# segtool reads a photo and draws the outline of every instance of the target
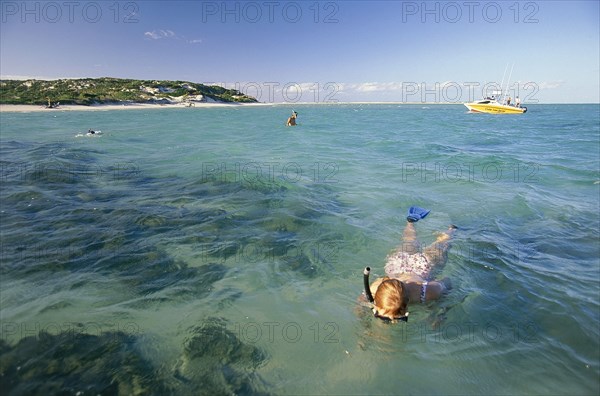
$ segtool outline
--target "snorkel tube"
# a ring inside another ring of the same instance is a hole
[[[373,297],[370,289],[369,282],[370,267],[366,266],[363,272],[363,280],[365,292],[365,294],[369,302],[371,303],[375,302]]]

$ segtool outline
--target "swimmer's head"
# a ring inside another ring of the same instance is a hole
[[[376,316],[393,320],[402,320],[406,321],[408,317],[407,307],[409,300],[407,289],[403,283],[396,279],[385,278],[378,287],[374,297],[374,312]]]

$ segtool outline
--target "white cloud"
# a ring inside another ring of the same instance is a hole
[[[389,86],[389,84],[371,83],[370,81],[369,83],[365,83],[359,84],[355,87],[355,90],[359,92],[374,92],[386,90],[386,86]]]
[[[564,81],[560,80],[559,81],[555,81],[543,82],[539,83],[538,86],[540,90],[551,89],[556,89],[562,87],[564,83]]]
[[[403,83],[393,82],[382,83],[378,82],[365,82],[363,83],[350,83],[340,84],[341,88],[345,90],[352,91],[367,93],[370,92],[397,91],[401,91],[403,88]]]
[[[155,40],[157,40],[167,38],[172,38],[176,37],[175,33],[173,31],[169,30],[156,30],[158,31],[154,31],[150,32],[150,31],[144,33],[144,35],[150,39]]]
[[[200,39],[188,39],[184,36],[177,35],[174,31],[168,29],[162,30],[147,31],[143,34],[147,39],[154,40],[169,39],[180,40],[185,42],[189,44],[198,44],[203,41]]]

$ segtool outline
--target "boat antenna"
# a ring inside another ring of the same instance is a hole
[[[509,89],[510,80],[512,75],[512,73],[514,66],[514,62],[513,62],[507,83],[506,91],[504,91],[508,93]],[[506,97],[506,95],[505,93],[503,100],[503,102]]]
[[[504,101],[503,88],[502,90],[504,80],[508,66],[508,62],[505,67],[505,68],[500,86],[500,90],[499,95],[503,96],[500,98],[501,97],[496,98],[499,102],[503,102]]]

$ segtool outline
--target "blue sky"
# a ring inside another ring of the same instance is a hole
[[[461,102],[478,98],[501,83],[526,103],[600,103],[600,13],[598,1],[232,1],[52,1],[27,2],[2,0],[1,4],[0,45],[0,73],[3,78],[119,77],[124,78],[186,80],[240,89],[264,102],[362,101]]]

